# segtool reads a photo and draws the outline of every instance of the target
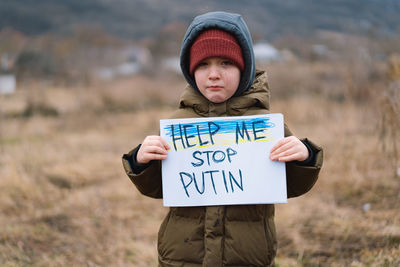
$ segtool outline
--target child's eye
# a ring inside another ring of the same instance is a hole
[[[223,60],[221,64],[224,65],[231,65],[234,63],[232,61],[228,60],[224,60],[224,62]]]
[[[207,62],[203,62],[205,61],[201,62],[197,65],[199,67],[208,65],[207,64]]]

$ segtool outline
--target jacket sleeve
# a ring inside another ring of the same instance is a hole
[[[314,155],[314,159],[311,165],[306,165],[300,164],[297,162],[290,162],[286,163],[287,189],[287,194],[288,198],[296,197],[304,194],[310,190],[316,182],[318,178],[319,173],[323,163],[323,152],[322,148],[318,146],[308,139],[304,139],[301,141],[305,142],[312,151]],[[285,124],[285,136],[293,135]]]
[[[161,167],[161,161],[157,160],[152,162],[148,167],[140,169],[139,172],[134,171],[132,164],[132,159],[131,161],[132,156],[137,154],[137,150],[141,147],[139,146],[134,149],[128,153],[123,155],[122,160],[123,166],[126,173],[130,179],[135,185],[140,192],[144,195],[154,198],[162,198],[162,190]]]

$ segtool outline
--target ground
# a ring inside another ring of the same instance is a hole
[[[177,100],[184,87],[183,80],[165,77],[155,79],[140,76],[104,84],[95,84],[88,87],[67,88],[39,83],[25,84],[12,96],[0,96],[0,226],[0,265],[5,266],[63,266],[67,265],[106,266],[157,266],[156,240],[158,228],[167,210],[160,201],[141,196],[122,169],[121,156],[137,145],[147,134],[157,134],[159,119],[166,118],[177,104]],[[376,106],[367,101],[355,101],[346,94],[317,93],[301,91],[297,94],[287,93],[271,99],[271,112],[281,112],[292,131],[299,137],[307,137],[324,148],[324,165],[317,183],[309,193],[276,206],[276,219],[278,242],[277,266],[400,266],[400,184],[391,141],[383,141],[380,113]],[[272,97],[279,82],[271,78]],[[271,68],[270,76],[280,70]],[[283,73],[276,73],[276,77],[283,77]]]

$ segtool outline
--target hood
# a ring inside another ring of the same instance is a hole
[[[202,95],[196,92],[191,86],[187,86],[181,98],[179,109],[191,108],[200,116],[204,117],[225,116],[240,116],[246,113],[251,108],[257,107],[256,108],[269,110],[269,102],[270,94],[267,79],[267,73],[264,71],[257,71],[252,87],[240,96],[235,96],[222,103],[214,103],[210,101]]]
[[[190,56],[190,48],[197,36],[204,30],[212,28],[217,28],[226,31],[235,36],[242,49],[245,67],[241,75],[241,79],[237,90],[235,96],[241,95],[251,87],[254,79],[256,70],[255,67],[255,61],[251,36],[247,26],[241,16],[241,15],[223,12],[211,12],[196,17],[189,26],[183,40],[180,55],[180,63],[182,72],[189,85],[198,91],[194,78],[189,74]]]

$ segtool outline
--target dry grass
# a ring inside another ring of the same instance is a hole
[[[289,106],[290,110],[286,112],[288,121],[300,136],[308,136],[324,146],[325,161],[319,182],[310,193],[297,199],[290,200],[288,205],[277,205],[277,226],[280,242],[277,262],[284,266],[296,266],[302,264],[308,266],[328,265],[381,266],[395,266],[400,264],[400,216],[398,212],[400,205],[400,190],[399,177],[394,177],[392,167],[386,155],[381,151],[375,111],[366,106],[343,103],[335,103],[319,99],[310,100],[300,98],[289,104],[285,101],[275,104],[276,110]],[[300,114],[295,110],[303,110],[304,114]]]
[[[84,265],[89,266],[157,266],[156,239],[159,225],[166,211],[161,202],[141,196],[123,173],[120,156],[139,143],[145,135],[157,133],[158,119],[167,117],[182,90],[184,82],[174,80],[151,80],[142,76],[90,88],[51,88],[38,84],[22,89],[16,95],[0,98],[0,226],[0,266],[46,266]],[[286,122],[299,137],[308,137],[325,148],[325,160],[320,179],[311,192],[284,205],[278,205],[276,214],[279,248],[276,263],[280,266],[399,266],[400,262],[400,177],[393,176],[395,166],[387,151],[383,151],[380,131],[381,119],[379,110],[371,103],[356,103],[346,96],[346,81],[320,84],[323,94],[316,94],[316,87],[312,95],[303,93],[290,98],[290,93],[279,92],[287,98],[272,100],[272,111],[284,113]],[[296,77],[318,86],[318,80],[309,80],[309,73],[316,75],[309,65],[304,70],[299,66],[291,78],[296,87]],[[272,77],[284,77],[282,67],[270,67],[271,88],[278,88],[279,80]],[[338,75],[333,70],[314,68],[332,75]]]

